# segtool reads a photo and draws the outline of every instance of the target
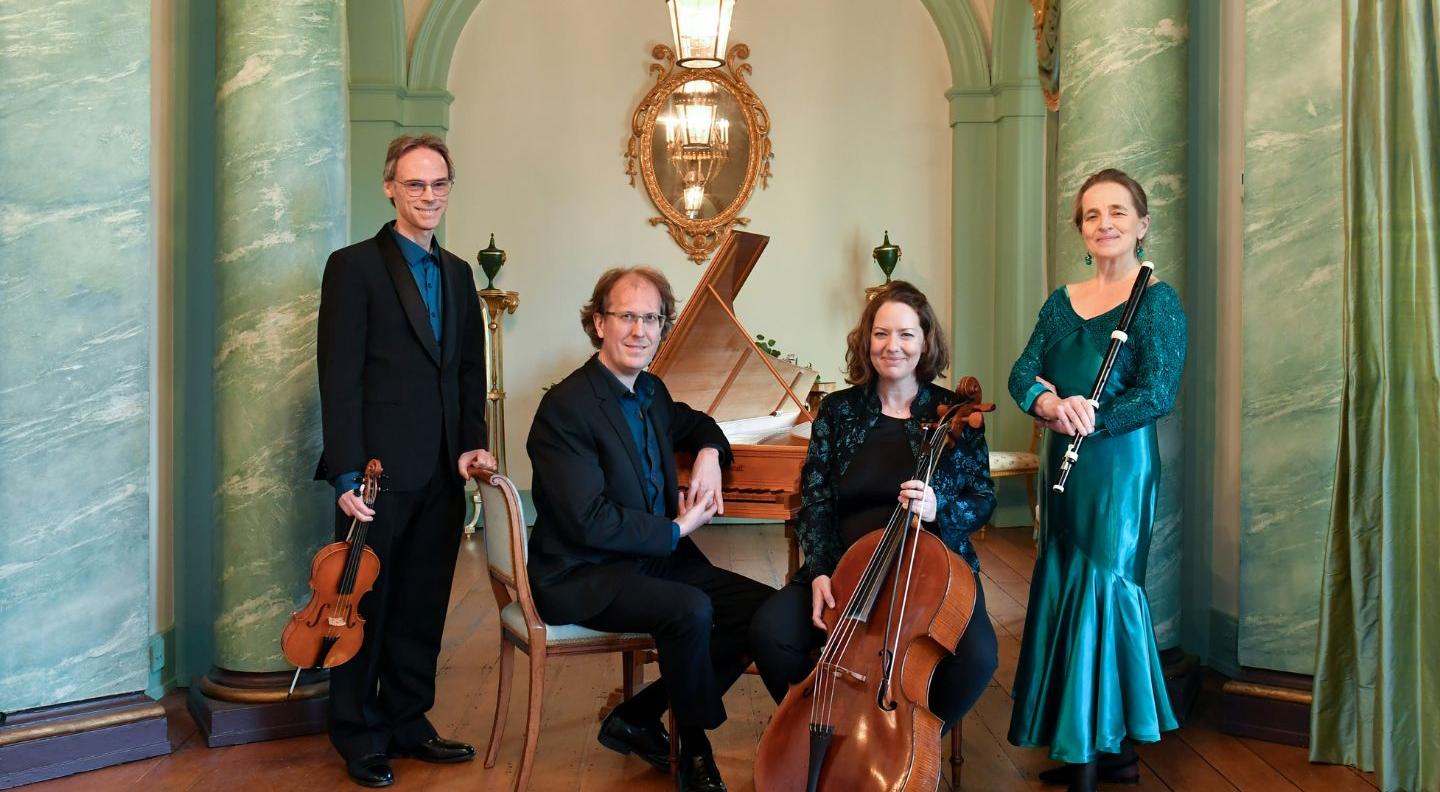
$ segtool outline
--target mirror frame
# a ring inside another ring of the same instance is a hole
[[[654,46],[649,72],[657,81],[633,112],[631,133],[626,152],[626,172],[633,187],[637,173],[641,176],[649,199],[662,216],[649,218],[650,225],[665,225],[670,235],[692,261],[703,264],[732,226],[749,224],[749,218],[739,216],[758,183],[767,188],[773,151],[769,137],[770,117],[764,105],[745,80],[752,68],[746,61],[750,53],[748,45],[737,43],[729,48],[724,67],[694,69],[677,66],[673,49],[663,44]],[[741,110],[749,142],[744,176],[735,198],[717,216],[707,219],[690,219],[666,199],[657,179],[654,157],[653,139],[659,115],[667,107],[671,94],[683,84],[693,80],[705,80],[719,84],[732,95]]]

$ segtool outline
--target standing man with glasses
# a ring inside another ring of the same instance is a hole
[[[455,173],[445,142],[432,135],[401,136],[390,143],[384,167],[383,190],[395,208],[396,219],[382,227],[374,237],[334,252],[324,268],[317,345],[324,446],[315,479],[331,481],[337,494],[336,538],[344,539],[352,519],[370,523],[366,542],[380,558],[381,575],[359,606],[366,623],[364,644],[354,659],[330,670],[330,736],[352,780],[367,787],[392,785],[392,756],[446,764],[472,760],[473,746],[440,737],[425,715],[434,704],[437,661],[464,518],[463,484],[471,464],[496,465],[486,444],[483,322],[472,271],[467,263],[440,247],[433,234],[444,214]],[[386,471],[381,493],[372,509],[356,493],[362,468],[371,457],[380,459]]]
[[[608,714],[597,736],[600,744],[668,771],[669,739],[660,719],[668,705],[673,711],[680,740],[679,790],[713,792],[725,790],[706,733],[726,720],[721,698],[748,665],[747,631],[752,615],[774,590],[765,585],[710,564],[689,536],[723,510],[720,469],[732,459],[728,442],[712,417],[673,400],[661,380],[645,371],[675,319],[675,300],[667,279],[652,268],[611,269],[599,278],[580,322],[598,353],[546,393],[541,401],[528,438],[536,519],[529,543],[528,577],[540,615],[550,624],[577,624],[601,631],[650,633],[655,640],[662,677]],[[678,496],[675,450],[696,453],[687,493]]]

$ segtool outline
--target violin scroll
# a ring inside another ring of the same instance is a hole
[[[365,505],[373,506],[380,490],[379,481],[384,475],[383,466],[379,459],[373,458],[366,464],[360,488],[360,495]]]

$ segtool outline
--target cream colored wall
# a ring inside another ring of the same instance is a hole
[[[591,353],[576,316],[598,274],[612,265],[645,263],[665,271],[680,295],[689,295],[702,272],[649,218],[656,214],[642,190],[626,181],[623,156],[633,108],[652,84],[646,71],[651,47],[670,38],[665,12],[658,0],[611,0],[599,4],[562,0],[483,0],[459,39],[449,78],[453,100],[449,139],[460,174],[448,213],[446,246],[471,260],[493,231],[510,260],[496,285],[521,293],[520,311],[507,319],[505,347],[510,474],[522,488],[530,486],[530,470],[523,446],[543,386],[565,376]],[[942,317],[950,315],[951,136],[944,93],[949,87],[949,65],[939,34],[920,0],[788,0],[783,3],[738,4],[731,40],[752,46],[750,81],[771,112],[775,155],[770,189],[756,191],[745,211],[751,230],[773,238],[736,306],[750,332],[777,337],[780,347],[815,365],[827,379],[839,379],[845,335],[862,306],[864,288],[881,279],[869,256],[886,228],[905,251],[896,276],[912,280],[930,295]]]

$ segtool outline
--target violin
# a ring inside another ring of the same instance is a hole
[[[294,614],[281,635],[281,647],[286,660],[297,667],[288,695],[292,694],[302,670],[329,668],[345,663],[358,653],[363,643],[365,619],[358,613],[358,602],[372,589],[380,571],[380,562],[374,550],[365,544],[369,524],[353,518],[346,540],[329,544],[318,550],[312,561],[310,578],[311,600]],[[379,480],[384,472],[379,459],[370,459],[366,466],[360,490],[362,500],[368,506],[373,506],[379,491]]]
[[[757,792],[791,792],[795,790],[935,790],[940,782],[941,719],[928,709],[930,680],[941,658],[951,653],[969,624],[977,594],[973,573],[967,563],[921,526],[918,502],[896,508],[885,527],[863,536],[845,552],[830,580],[837,607],[824,611],[828,637],[815,668],[802,682],[791,687],[761,737],[754,768]],[[980,402],[980,383],[967,376],[957,386],[958,403],[939,407],[940,421],[927,427],[915,477],[928,485],[946,447],[955,441],[964,427],[983,428],[983,414],[995,406]]]

